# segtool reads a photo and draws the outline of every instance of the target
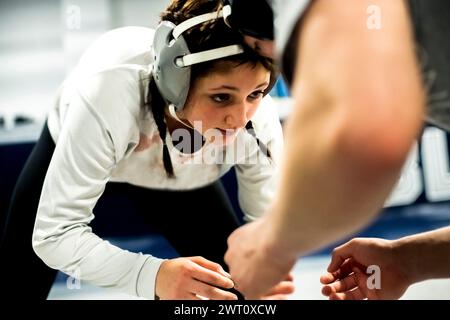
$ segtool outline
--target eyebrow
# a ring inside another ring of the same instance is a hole
[[[227,85],[222,85],[222,86],[209,89],[214,91],[217,90],[226,89],[234,91],[240,91],[238,87],[231,86]],[[270,83],[266,81],[258,85],[255,89],[265,86],[269,84]]]

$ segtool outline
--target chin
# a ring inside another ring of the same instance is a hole
[[[223,131],[219,130],[216,128],[212,128],[207,131],[204,135],[210,143],[212,143],[216,145],[221,145],[225,146],[230,144],[234,142],[239,131],[240,130],[235,130],[234,132],[230,133],[231,132],[224,133]]]

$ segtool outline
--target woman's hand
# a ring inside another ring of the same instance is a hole
[[[234,287],[234,283],[220,265],[199,256],[195,257],[179,258],[165,261],[162,264],[157,275],[155,292],[160,299],[181,300],[200,300],[205,298],[215,300],[237,300],[237,296],[234,294],[221,289],[230,289]]]

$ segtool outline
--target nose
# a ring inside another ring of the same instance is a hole
[[[225,117],[225,122],[228,127],[233,129],[242,128],[246,125],[249,119],[248,120],[247,114],[250,106],[245,102],[244,102],[237,104],[230,109],[230,113]]]

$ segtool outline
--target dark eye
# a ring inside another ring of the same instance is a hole
[[[223,103],[229,101],[230,97],[230,95],[228,94],[215,94],[211,96],[211,98],[214,102],[219,103]]]
[[[257,99],[262,98],[263,94],[264,96],[264,91],[256,91],[252,93],[249,96],[250,99],[255,99],[253,100]]]

